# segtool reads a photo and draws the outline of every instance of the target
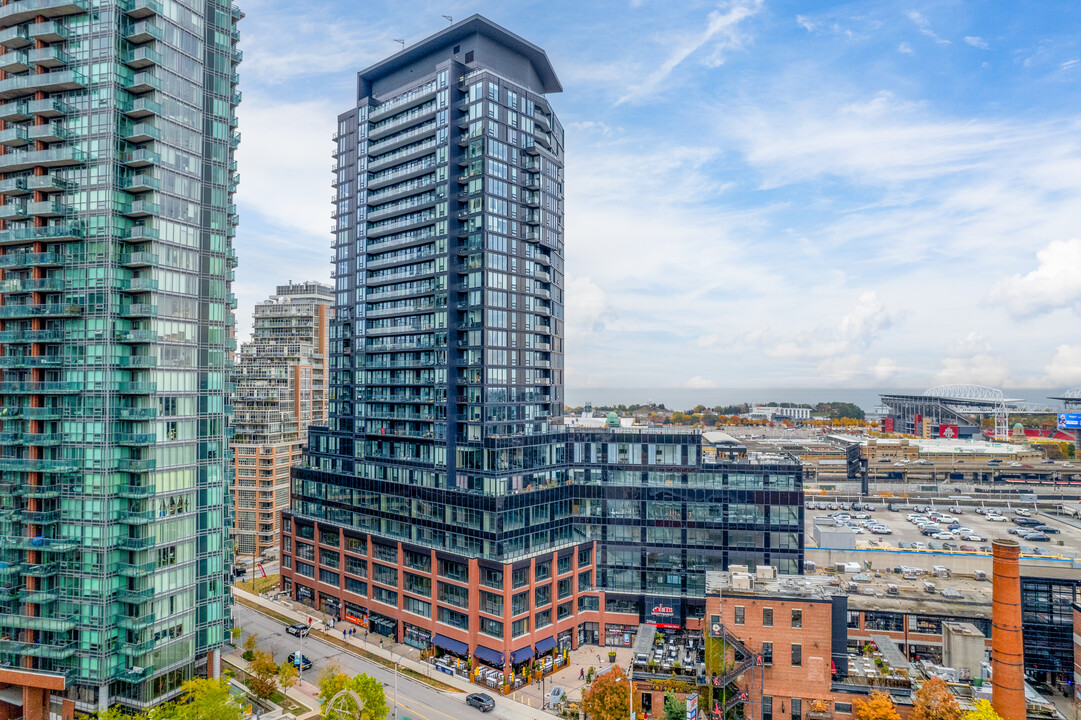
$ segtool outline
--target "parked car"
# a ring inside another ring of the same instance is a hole
[[[892,530],[888,527],[884,525],[875,525],[870,528],[871,532],[875,534],[881,535],[885,535],[892,534]]]
[[[1018,508],[1014,510],[1014,514],[1023,517],[1031,517],[1032,513],[1028,510],[1024,508]]]
[[[1041,532],[1029,532],[1025,537],[1025,539],[1035,542],[1047,542],[1050,540],[1049,536]]]
[[[495,706],[495,701],[491,696],[485,693],[472,693],[466,696],[466,704],[476,708],[483,712],[487,712],[493,710]]]
[[[933,533],[932,537],[936,539],[943,540],[951,540],[955,537],[952,532],[944,531]]]
[[[949,508],[949,511],[958,515],[963,514],[962,508],[958,505],[954,505]]]
[[[902,549],[908,549],[911,547],[909,543],[902,541],[898,543],[898,547]]]
[[[989,512],[986,516],[986,520],[993,522],[1004,522],[1007,520],[1006,517],[1000,514],[994,513]]]
[[[1044,524],[1042,522],[1030,517],[1014,517],[1012,520],[1015,525],[1026,527],[1033,527]]]
[[[942,545],[936,542],[931,542],[927,545],[928,549],[937,551],[942,549]]]
[[[951,542],[944,542],[943,545],[943,549],[949,551],[955,551],[959,548],[957,545]]]
[[[892,503],[887,505],[887,509],[892,512],[899,512],[902,508],[901,504]]]
[[[308,635],[309,631],[309,627],[303,623],[297,623],[287,627],[286,632],[291,635],[302,638]]]
[[[912,549],[927,549],[928,546],[922,542],[916,541],[911,544]]]
[[[977,548],[975,546],[967,544],[960,545],[960,550],[966,552],[977,552]]]
[[[1060,530],[1055,527],[1044,525],[1033,526],[1034,530],[1050,534],[1059,534]]]
[[[312,661],[305,656],[294,652],[289,655],[287,659],[288,664],[294,665],[299,667],[303,670],[311,669],[313,665]]]

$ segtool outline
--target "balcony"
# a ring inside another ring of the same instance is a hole
[[[28,112],[28,103],[24,102],[9,102],[0,104],[0,119],[9,122],[19,122],[31,119],[32,115]]]
[[[136,277],[121,282],[121,291],[134,293],[155,291],[159,289],[159,284],[157,280],[152,278]]]
[[[20,73],[29,70],[31,66],[29,60],[27,51],[9,51],[0,57],[0,70],[10,73]]]
[[[116,597],[119,602],[124,602],[134,604],[141,604],[152,600],[154,595],[154,588],[147,588],[140,590],[123,589],[118,592]],[[154,541],[153,537],[141,540],[148,540],[152,546]],[[125,540],[135,540],[132,538],[124,538],[121,542]]]
[[[148,472],[156,469],[156,459],[124,459],[116,460],[116,469],[125,472]]]
[[[25,47],[33,43],[28,38],[26,27],[19,26],[13,26],[0,31],[0,44],[9,49],[15,49]]]
[[[79,547],[80,543],[74,540],[54,538],[17,536],[0,536],[0,548],[5,549],[28,550],[37,550],[46,552],[65,553]],[[4,614],[0,614],[1,619]]]
[[[157,438],[156,434],[150,433],[118,433],[113,436],[116,443],[121,446],[138,447],[156,445]]]
[[[0,319],[47,317],[77,317],[82,315],[83,311],[82,306],[71,304],[55,303],[57,304],[33,304],[0,306]]]
[[[85,388],[84,384],[80,382],[54,381],[46,382],[16,381],[0,381],[0,394],[74,394],[82,392]]]
[[[0,343],[23,343],[46,342],[61,342],[67,339],[67,335],[63,331],[53,330],[42,330],[36,331],[32,330],[22,331],[10,330],[12,331],[0,331]],[[0,408],[0,418],[4,417],[4,412]]]
[[[29,139],[42,141],[48,143],[54,143],[68,140],[71,136],[70,132],[58,123],[54,122],[41,125],[32,125],[27,128]]]
[[[161,138],[161,131],[150,123],[136,123],[129,129],[124,131],[122,137],[130,143],[138,144]]]
[[[155,517],[155,512],[151,510],[145,511],[132,511],[119,513],[118,522],[129,525],[145,525],[154,521]]]
[[[131,355],[115,358],[116,367],[138,369],[151,369],[158,367],[158,358],[153,356],[137,355]]]
[[[87,152],[71,147],[59,147],[42,150],[35,150],[16,152],[10,152],[0,156],[0,171],[9,173],[39,167],[63,167],[84,164],[88,158]]]
[[[156,305],[144,303],[133,303],[133,304],[120,307],[118,315],[121,317],[130,318],[149,318],[158,316],[158,309]]]
[[[152,382],[119,382],[115,384],[115,389],[117,393],[125,395],[135,395],[152,394],[156,393],[157,389],[156,383]]]
[[[22,573],[27,576],[38,578],[46,578],[53,577],[59,573],[61,569],[61,562],[55,562],[26,564]]]
[[[120,256],[120,265],[124,267],[133,268],[150,267],[157,266],[159,262],[158,256],[153,253],[140,251],[125,254]]]
[[[129,485],[127,486],[120,486],[117,490],[118,497],[129,499],[138,499],[155,496],[157,488],[153,485]],[[127,548],[130,549],[140,550],[145,548]]]
[[[141,44],[157,40],[163,40],[163,34],[161,28],[151,21],[144,20],[135,23],[129,28],[123,37],[133,44]]]
[[[31,40],[39,40],[49,43],[54,43],[66,41],[69,36],[68,28],[62,23],[54,21],[49,21],[42,23],[33,23],[29,25],[28,34]]]
[[[128,103],[120,103],[123,112],[128,116],[134,118],[142,118],[154,115],[159,115],[163,112],[161,104],[147,97],[139,97]]]
[[[134,19],[144,19],[162,13],[162,4],[157,0],[124,0],[121,5],[124,12],[130,17]]]
[[[156,215],[160,212],[160,208],[159,204],[146,200],[135,200],[123,212],[124,216],[135,218],[146,217]]]
[[[29,267],[38,266],[62,266],[65,262],[66,258],[65,254],[48,252],[44,253],[26,253],[20,252],[0,255],[0,268],[4,269],[9,268]]]
[[[85,0],[14,0],[0,8],[0,27],[7,27],[31,20],[38,16],[42,16],[51,18],[60,17],[86,12],[87,8]]]
[[[74,214],[74,209],[68,205],[57,201],[48,201],[31,202],[27,204],[27,210],[29,214],[33,216],[50,217],[64,217]]]
[[[114,336],[116,341],[122,343],[136,344],[157,342],[159,337],[157,331],[147,330],[117,330]]]
[[[72,70],[63,70],[51,72],[19,75],[0,80],[0,99],[11,99],[34,94],[38,92],[62,92],[76,90],[85,88],[87,81],[82,73]]]
[[[151,72],[147,71],[136,72],[130,83],[126,85],[126,89],[133,94],[141,94],[161,89],[161,80]]]
[[[122,53],[121,58],[122,62],[128,66],[135,69],[142,69],[157,65],[161,65],[163,60],[162,55],[150,46],[140,46]]]
[[[84,233],[81,225],[74,223],[63,223],[63,224],[34,227],[17,228],[0,231],[0,244],[6,245],[11,244],[21,244],[29,242],[70,241],[83,239]]]
[[[132,226],[125,234],[125,238],[128,242],[137,243],[158,240],[160,236],[156,229],[149,227],[144,224]]]
[[[74,112],[74,108],[61,100],[56,98],[49,98],[45,99],[28,101],[26,105],[26,109],[28,113],[45,117],[58,117],[70,115]]]
[[[27,57],[30,63],[40,66],[50,68],[64,67],[72,64],[72,58],[58,47],[52,46],[33,49],[27,52]]]
[[[119,159],[121,163],[128,167],[136,168],[160,164],[160,154],[145,148],[138,148],[136,149],[121,152]]]
[[[20,472],[65,473],[79,472],[83,469],[77,460],[47,460],[24,458],[0,458],[0,470],[6,470]]]
[[[124,189],[129,192],[134,193],[140,193],[160,189],[162,182],[148,173],[135,173],[124,180]],[[135,129],[145,126],[153,127],[145,124],[135,125]]]

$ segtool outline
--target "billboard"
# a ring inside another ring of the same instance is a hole
[[[959,436],[959,426],[954,424],[940,424],[938,427],[938,437],[945,439],[957,439]]]
[[[681,597],[671,597],[648,596],[646,600],[646,612],[645,623],[655,625],[659,628],[677,629],[681,627]]]
[[[1058,427],[1064,429],[1081,429],[1081,413],[1058,413]]]
[[[698,716],[698,694],[689,695],[686,701],[686,720],[697,720]]]
[[[890,433],[894,432],[895,423],[894,418],[890,417],[883,418],[883,430]]]
[[[723,637],[724,633],[720,615],[710,615],[709,633],[709,637]]]

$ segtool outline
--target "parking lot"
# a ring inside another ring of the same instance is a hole
[[[869,527],[861,527],[856,538],[857,547],[912,550],[917,552],[930,551],[989,554],[992,537],[1007,537],[1020,541],[1023,555],[1053,557],[1081,558],[1081,531],[1051,515],[1033,512],[1031,506],[1027,506],[1033,521],[1038,521],[1052,530],[1043,541],[1032,541],[1012,535],[1009,531],[1017,526],[1013,521],[1016,508],[1002,508],[1000,515],[1004,520],[996,521],[977,513],[975,506],[954,506],[924,503],[897,504],[898,511],[889,511],[885,502],[874,502],[870,511],[865,508],[843,510],[840,503],[832,503],[839,509],[831,510],[829,501],[822,502],[816,499],[813,507],[805,509],[805,523],[809,547],[814,516],[828,516],[837,512],[847,512],[855,524],[877,523],[889,528],[890,534],[874,534]],[[952,532],[953,538],[936,538],[922,533],[920,528],[905,518],[910,514],[920,514],[926,517],[932,511],[946,514],[954,520],[945,520],[936,523],[942,531],[948,531],[948,526],[955,521],[964,529]]]

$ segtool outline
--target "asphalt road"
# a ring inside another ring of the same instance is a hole
[[[302,673],[304,680],[316,683],[320,672],[332,657],[347,674],[367,673],[383,682],[387,699],[392,711],[388,718],[393,718],[394,690],[394,672],[389,669],[312,637],[299,639],[285,633],[284,625],[239,603],[232,608],[236,622],[243,631],[241,642],[252,632],[257,633],[260,648],[271,651],[278,663],[284,662],[290,653],[299,650],[313,662],[313,668]],[[483,713],[465,704],[465,693],[443,693],[399,673],[397,719],[402,720],[476,720],[494,719],[508,720],[508,714],[500,712],[501,699],[496,697],[496,709],[489,713]],[[436,680],[440,674],[433,671]]]

